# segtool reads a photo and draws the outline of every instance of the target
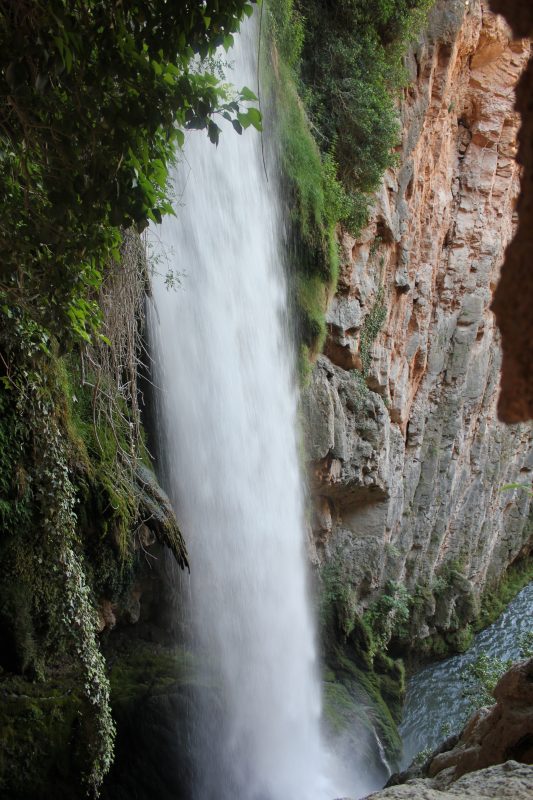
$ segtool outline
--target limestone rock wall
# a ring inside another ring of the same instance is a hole
[[[481,590],[502,575],[509,564],[532,549],[533,540],[528,519],[530,499],[527,491],[501,491],[505,484],[518,481],[531,484],[533,473],[532,433],[529,427],[499,423],[496,412],[501,362],[500,338],[490,307],[505,249],[514,231],[520,172],[515,160],[518,117],[514,110],[514,88],[531,52],[528,40],[514,40],[504,20],[490,12],[486,0],[449,0],[435,4],[424,40],[408,59],[412,82],[401,104],[403,134],[398,168],[385,176],[369,225],[359,241],[344,234],[340,285],[328,311],[328,339],[303,398],[312,490],[316,509],[312,525],[317,562],[330,564],[350,594],[353,607],[362,612],[392,579],[420,596],[415,636],[424,638],[439,630],[452,630],[474,615]]]

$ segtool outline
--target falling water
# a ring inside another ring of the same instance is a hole
[[[183,277],[178,291],[170,291],[157,279],[154,288],[155,311],[151,315],[151,339],[160,366],[155,382],[161,387],[160,422],[168,466],[166,481],[191,553],[191,605],[196,646],[211,671],[217,701],[207,700],[196,711],[200,718],[191,733],[199,767],[193,796],[197,800],[330,800],[340,791],[327,781],[328,766],[319,731],[321,705],[313,624],[306,582],[303,503],[297,452],[297,399],[293,383],[286,294],[279,237],[282,226],[279,203],[272,183],[267,182],[262,162],[259,133],[249,130],[239,138],[228,125],[217,149],[202,134],[190,133],[186,145],[186,159],[175,176],[175,190],[184,204],[159,230],[163,255]],[[254,86],[256,39],[252,20],[236,45],[233,84]]]

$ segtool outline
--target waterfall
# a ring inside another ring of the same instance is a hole
[[[213,691],[195,712],[200,717],[190,730],[198,766],[193,800],[330,800],[340,791],[327,780],[328,765],[319,730],[321,705],[315,636],[307,586],[304,512],[297,443],[297,397],[294,381],[280,235],[283,223],[277,194],[263,171],[259,133],[250,129],[239,137],[228,124],[216,149],[203,133],[191,132],[187,138],[184,160],[175,174],[175,190],[182,203],[158,230],[162,258],[183,275],[179,289],[169,291],[160,277],[154,284],[154,311],[150,314],[151,338],[157,364],[155,382],[160,389],[159,423],[167,467],[166,482],[191,554],[190,601],[196,649],[209,670]],[[257,51],[255,22],[248,22],[229,58],[236,60],[230,78],[237,87],[255,85]]]

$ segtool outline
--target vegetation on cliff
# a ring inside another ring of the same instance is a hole
[[[407,82],[402,58],[414,33],[419,27],[432,0],[384,0],[369,7],[363,0],[300,2],[296,0],[270,0],[268,17],[270,42],[274,49],[275,86],[271,87],[278,120],[281,165],[288,198],[287,207],[290,221],[290,269],[295,275],[293,287],[301,347],[300,371],[304,377],[309,371],[308,361],[321,351],[326,331],[324,315],[328,299],[335,290],[338,272],[337,227],[341,225],[356,237],[366,221],[368,206],[386,168],[395,164],[394,148],[399,144],[400,133],[396,108],[397,93]]]

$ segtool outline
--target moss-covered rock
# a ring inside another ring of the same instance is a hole
[[[146,524],[154,533],[159,542],[169,548],[173,554],[179,566],[183,569],[189,567],[186,545],[176,520],[175,514],[167,496],[160,486],[154,473],[143,464],[138,464],[135,474],[135,489],[138,493],[139,515],[142,519],[146,520]]]
[[[50,797],[66,800],[86,793],[82,778],[90,766],[85,744],[88,731],[84,728],[90,722],[82,687],[76,679],[75,673],[69,674],[63,671],[46,681],[37,683],[25,680],[19,676],[0,674],[0,689],[2,696],[0,707],[0,794],[4,800],[45,800]]]
[[[529,553],[518,559],[507,569],[505,573],[496,584],[487,586],[482,596],[480,612],[473,624],[476,630],[480,630],[493,622],[503,611],[520,590],[533,580],[533,553]]]
[[[116,744],[116,762],[102,789],[104,798],[156,797],[161,800],[179,797],[184,785],[184,775],[190,769],[179,721],[193,703],[198,671],[191,654],[179,648],[165,646],[120,634],[109,638],[105,650],[111,689],[111,705],[118,732]],[[91,718],[78,673],[61,667],[51,671],[47,681],[33,682],[15,675],[0,673],[0,796],[5,800],[47,800],[51,797],[66,800],[87,795],[84,777],[90,765],[86,744]],[[163,770],[164,764],[171,761],[173,769]]]
[[[113,383],[106,374],[89,376],[80,353],[62,357],[58,347],[23,316],[14,314],[0,325],[0,344],[3,355],[0,371],[0,570],[3,576],[0,585],[0,668],[10,675],[6,689],[9,708],[26,721],[26,727],[5,718],[8,751],[31,764],[31,770],[10,772],[8,766],[3,767],[4,782],[14,797],[39,797],[40,785],[57,786],[53,796],[61,797],[66,762],[72,762],[65,797],[75,796],[72,786],[83,786],[83,792],[97,792],[113,758],[114,725],[110,707],[108,678],[98,636],[98,607],[126,605],[143,567],[139,530],[148,517],[156,536],[172,550],[180,567],[187,564],[186,550],[169,503],[147,470],[139,466],[143,438],[132,438],[132,412],[121,395],[111,395]],[[17,674],[28,688],[10,691]],[[59,692],[48,693],[51,680]],[[31,744],[36,736],[43,744]]]
[[[325,719],[329,736],[335,741],[342,739],[342,746],[348,759],[355,757],[363,741],[367,760],[377,769],[383,768],[376,744],[376,736],[382,745],[386,758],[394,765],[401,755],[401,743],[397,727],[400,721],[405,685],[403,663],[388,657],[378,644],[368,619],[358,614],[349,591],[334,564],[321,572],[321,618],[326,664],[324,697]]]

